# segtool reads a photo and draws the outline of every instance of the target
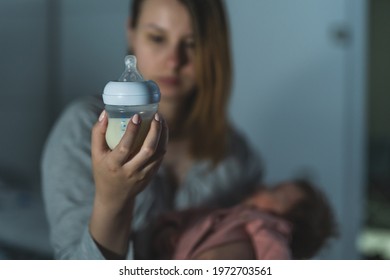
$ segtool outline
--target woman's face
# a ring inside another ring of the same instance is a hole
[[[194,43],[193,30],[190,16],[185,6],[177,0],[145,0],[142,5],[137,25],[134,29],[129,28],[129,42],[137,58],[138,67],[145,79],[154,80],[159,85],[163,99],[168,100],[179,100],[188,96],[195,88],[194,47]]]

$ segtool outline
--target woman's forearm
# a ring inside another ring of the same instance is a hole
[[[89,227],[91,235],[103,255],[107,259],[124,259],[127,253],[131,231],[131,225],[134,202],[133,200],[122,206],[111,206],[100,203],[96,198],[95,200]]]

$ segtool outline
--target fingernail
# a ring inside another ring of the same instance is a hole
[[[132,118],[132,122],[137,125],[140,123],[140,118],[138,114],[135,114]]]
[[[160,119],[159,115],[157,112],[154,117],[156,121],[158,121],[159,123]]]
[[[105,113],[105,110],[103,110],[99,117],[99,122],[100,122],[104,119],[106,111]]]

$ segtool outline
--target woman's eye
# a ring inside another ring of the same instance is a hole
[[[159,44],[164,42],[164,38],[163,36],[155,35],[149,35],[149,37],[150,41],[155,42],[153,43]]]
[[[186,43],[185,41],[185,46],[188,48],[195,48],[195,42],[193,41],[187,41]]]

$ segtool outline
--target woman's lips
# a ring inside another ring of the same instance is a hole
[[[176,77],[161,77],[157,79],[157,82],[162,85],[172,86],[176,86],[179,85],[180,81],[180,79]]]

